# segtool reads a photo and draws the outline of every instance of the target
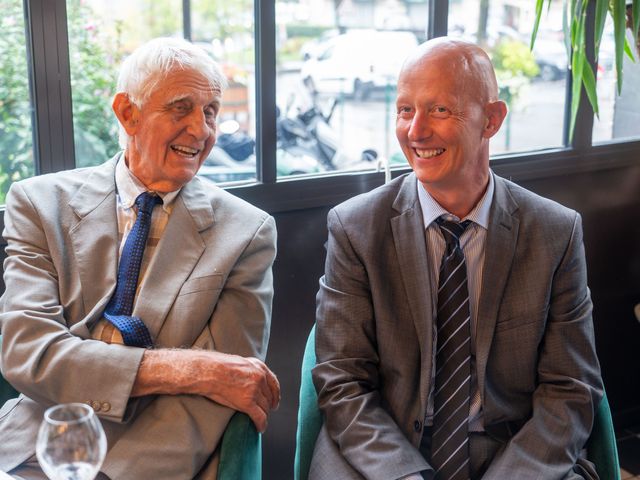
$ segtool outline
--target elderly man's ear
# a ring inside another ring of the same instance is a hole
[[[489,102],[485,107],[485,117],[486,115],[485,127],[483,133],[483,138],[490,138],[496,134],[499,130],[507,114],[507,109],[506,105],[503,101],[499,100],[494,102]]]
[[[119,121],[129,136],[133,136],[136,132],[138,124],[138,120],[140,112],[139,108],[132,102],[127,93],[120,92],[115,95],[112,105],[112,107]]]

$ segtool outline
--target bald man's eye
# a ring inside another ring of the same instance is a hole
[[[450,111],[447,107],[439,105],[437,105],[432,108],[431,112],[434,117],[439,118],[446,118],[450,115]]]
[[[397,114],[398,118],[410,118],[412,115],[412,108],[408,106],[399,106],[397,109]]]

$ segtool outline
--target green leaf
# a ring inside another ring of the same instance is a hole
[[[603,33],[609,4],[609,0],[596,0],[595,25],[594,37],[595,53],[596,59],[598,58],[598,54]]]
[[[533,29],[531,36],[530,45],[530,50],[533,50],[541,18],[543,8],[544,0],[536,0],[535,19]]]
[[[635,58],[634,57],[633,52],[629,43],[626,37],[625,38],[624,47],[624,51],[625,53],[631,61],[635,62]]]
[[[626,9],[625,0],[613,0],[612,3],[613,7],[611,13],[613,18],[614,28],[615,53],[617,80],[617,86],[618,94],[621,93],[623,77],[622,69],[623,67],[623,57],[625,38],[626,16]]]
[[[563,32],[563,36],[565,47],[567,54],[567,58],[571,59],[571,48],[569,18],[569,6],[566,0],[564,0],[563,13],[563,20],[562,24]]]
[[[583,76],[582,80],[587,96],[595,114],[599,119],[599,110],[597,96],[595,75],[589,62],[585,61],[583,65]]]
[[[633,22],[633,26],[634,38],[637,39],[640,34],[640,0],[633,0],[632,10]]]
[[[584,65],[589,63],[586,58],[584,37],[586,16],[586,11],[580,10],[581,16],[572,18],[572,44],[574,47],[571,60],[572,68],[572,85],[571,108],[569,135],[570,142],[573,138],[576,118],[580,102],[580,96],[582,85],[584,70]]]

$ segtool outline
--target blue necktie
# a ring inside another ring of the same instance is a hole
[[[120,331],[125,345],[147,348],[154,346],[149,332],[142,320],[138,317],[132,316],[133,304],[138,282],[139,272],[151,222],[152,213],[154,206],[162,201],[159,197],[148,192],[144,192],[137,197],[135,203],[138,208],[137,219],[127,238],[121,255],[118,273],[116,290],[105,310],[104,317]]]
[[[470,315],[465,258],[459,242],[462,234],[470,222],[466,221],[461,223],[446,221],[440,218],[436,220],[446,241],[446,247],[443,257],[439,277],[437,323],[437,340],[433,427],[431,451],[431,463],[436,472],[435,479],[440,480],[469,480],[469,457],[468,430],[470,391]]]

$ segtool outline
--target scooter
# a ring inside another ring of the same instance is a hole
[[[360,158],[354,158],[347,155],[341,146],[339,137],[330,124],[332,116],[338,103],[337,98],[332,100],[328,113],[324,113],[313,98],[307,109],[301,106],[293,107],[294,97],[290,97],[284,116],[277,108],[277,131],[278,149],[292,155],[307,155],[315,158],[324,171],[371,169],[378,156],[376,151],[372,149],[367,149],[362,152]]]

